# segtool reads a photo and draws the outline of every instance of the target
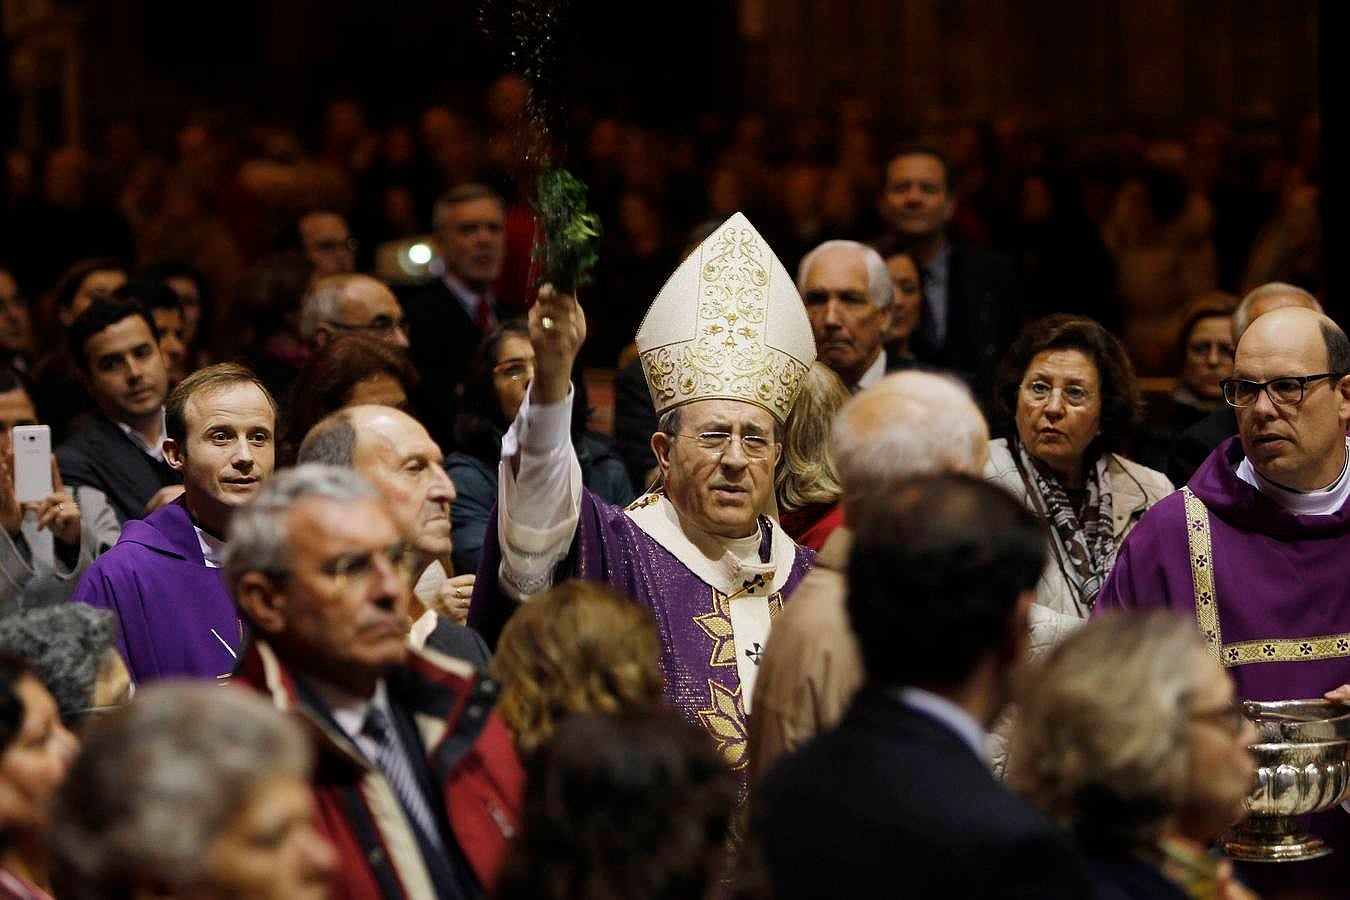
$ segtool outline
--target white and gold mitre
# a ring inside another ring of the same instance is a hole
[[[739,211],[702,242],[674,272],[654,300],[635,336],[645,375],[657,414],[692,401],[707,399],[738,399],[766,408],[781,424],[791,409],[816,352],[811,328],[795,285],[762,236]]]

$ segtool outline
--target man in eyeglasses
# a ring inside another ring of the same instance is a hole
[[[575,298],[544,289],[529,318],[536,368],[526,397],[503,441],[496,521],[485,538],[469,623],[492,641],[516,607],[557,581],[573,575],[606,582],[654,611],[662,639],[661,663],[668,701],[711,734],[728,765],[743,778],[747,763],[747,719],[759,661],[775,614],[806,573],[814,554],[794,544],[774,518],[774,467],[783,453],[781,428],[816,354],[809,321],[795,286],[765,241],[739,212],[726,221],[684,260],[656,298],[635,338],[659,421],[651,440],[663,486],[623,509],[608,505],[582,487],[580,467],[569,436],[573,392],[568,380],[588,326]]]
[[[1235,410],[1239,433],[1218,446],[1184,488],[1155,505],[1126,540],[1094,610],[1167,606],[1196,617],[1213,654],[1230,670],[1241,699],[1272,700],[1315,697],[1350,682],[1350,578],[1346,577],[1350,548],[1350,471],[1346,430],[1350,420],[1350,341],[1328,317],[1304,308],[1289,307],[1268,312],[1252,322],[1237,345],[1233,376],[1223,382],[1224,398]]]
[[[300,317],[301,338],[311,347],[322,347],[343,333],[364,333],[401,348],[409,347],[402,308],[392,291],[376,278],[358,274],[339,274],[318,279],[302,299]]]
[[[413,653],[406,645],[411,581],[416,555],[381,492],[351,470],[321,465],[304,465],[278,474],[232,522],[223,569],[251,634],[236,679],[302,720],[315,745],[317,761],[312,790],[322,830],[342,860],[331,887],[334,898],[477,898],[491,892],[511,838],[519,826],[519,802],[524,779],[511,735],[494,710],[498,684],[462,661]]]
[[[93,562],[77,589],[72,600],[113,611],[119,618],[118,648],[137,683],[168,677],[229,678],[243,640],[244,626],[219,572],[227,529],[236,510],[249,502],[273,471],[276,407],[272,398],[251,370],[226,362],[199,370],[180,383],[166,401],[164,453],[168,465],[183,476],[184,494],[143,519],[128,521],[117,544]]]

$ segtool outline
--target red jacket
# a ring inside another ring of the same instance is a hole
[[[429,652],[410,652],[407,664],[385,676],[390,701],[411,713],[426,749],[431,778],[441,793],[452,833],[485,893],[491,893],[510,842],[517,830],[525,777],[509,731],[492,709],[498,695],[498,684],[464,662]],[[313,737],[317,757],[312,783],[320,829],[336,849],[340,862],[331,887],[331,900],[377,898],[419,900],[435,896],[417,842],[393,790],[382,775],[326,715],[316,711],[272,649],[257,637],[251,639],[234,681],[270,697],[279,709],[297,714]]]

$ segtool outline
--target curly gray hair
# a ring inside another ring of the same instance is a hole
[[[67,896],[82,899],[131,896],[135,886],[151,883],[187,890],[198,876],[224,826],[257,797],[258,792],[279,775],[307,779],[312,762],[312,748],[297,724],[254,693],[197,682],[162,682],[144,689],[133,703],[111,715],[93,720],[84,733],[84,747],[55,802],[50,842],[54,868],[74,882]]]
[[[37,608],[0,619],[0,650],[25,659],[54,698],[64,722],[71,723],[89,706],[99,676],[110,662],[108,651],[113,649],[117,633],[116,616],[111,612],[77,602]]]

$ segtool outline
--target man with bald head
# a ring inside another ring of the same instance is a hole
[[[886,376],[845,404],[833,424],[830,451],[842,482],[844,523],[825,543],[791,603],[778,615],[761,660],[755,706],[749,729],[751,778],[757,778],[774,759],[838,722],[863,680],[862,661],[845,609],[846,571],[853,530],[867,524],[857,521],[858,511],[868,496],[885,495],[910,478],[938,473],[980,474],[988,453],[988,428],[966,387],[948,376],[906,371]]]
[[[1230,670],[1241,699],[1272,700],[1315,697],[1350,682],[1350,579],[1346,578],[1346,559],[1350,557],[1350,467],[1346,429],[1350,422],[1350,343],[1335,322],[1313,310],[1286,304],[1253,320],[1237,345],[1233,377],[1223,382],[1224,398],[1236,412],[1238,435],[1219,444],[1184,488],[1154,505],[1127,539],[1093,611],[1166,606],[1196,617],[1214,657]]]
[[[1225,404],[1222,408],[1209,415],[1181,433],[1170,450],[1167,462],[1166,473],[1173,484],[1185,484],[1214,449],[1224,440],[1237,432],[1237,424],[1233,408]],[[1231,324],[1234,347],[1238,344],[1250,324],[1263,314],[1286,307],[1305,308],[1321,313],[1322,307],[1315,297],[1304,289],[1283,282],[1270,282],[1253,289],[1244,296],[1232,316]]]
[[[358,274],[339,274],[319,278],[302,299],[300,322],[301,336],[310,347],[322,347],[344,332],[362,332],[402,348],[409,347],[402,308],[392,291],[376,278]]]
[[[368,480],[385,498],[397,525],[416,550],[413,572],[419,575],[413,597],[411,643],[419,649],[424,645],[483,666],[487,662],[487,650],[480,637],[459,625],[467,616],[475,575],[447,577],[452,546],[450,508],[456,497],[454,485],[443,467],[441,450],[418,421],[400,410],[380,405],[357,405],[338,411],[318,423],[306,437],[298,452],[298,464],[317,463],[352,468]],[[435,612],[442,609],[451,622],[443,621]]]

